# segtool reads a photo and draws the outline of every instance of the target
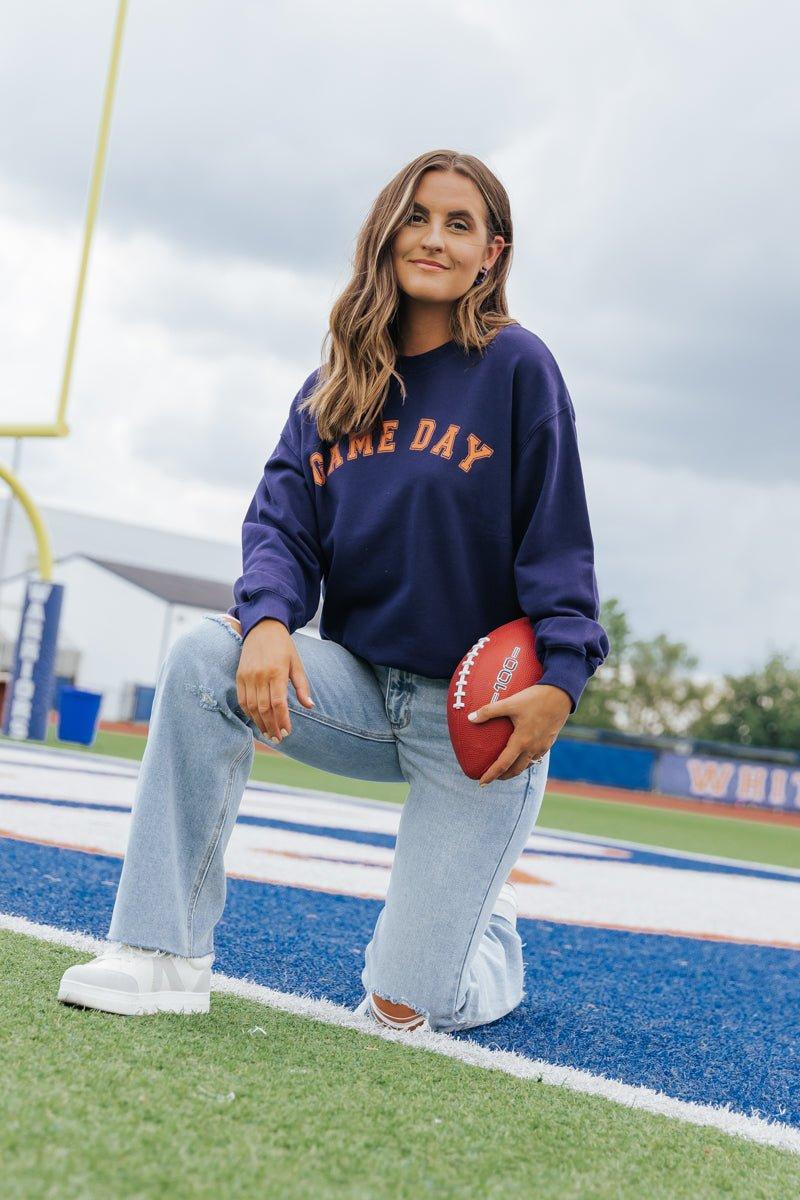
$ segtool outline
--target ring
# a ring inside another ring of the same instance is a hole
[[[528,760],[528,765],[532,765],[534,763],[542,762],[543,756],[538,757],[530,757]]]

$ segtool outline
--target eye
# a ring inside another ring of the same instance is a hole
[[[463,219],[457,218],[449,223],[456,228],[458,232],[468,232],[470,227]],[[423,213],[416,211],[409,216],[407,223],[409,224],[413,223],[415,218],[418,217],[424,221],[425,217]]]

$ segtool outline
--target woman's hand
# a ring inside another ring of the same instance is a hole
[[[314,707],[307,678],[298,652],[286,626],[276,619],[266,618],[253,627],[244,640],[236,677],[238,702],[247,717],[272,741],[281,742],[292,730],[288,706],[288,680],[291,679],[300,702],[310,709]]]
[[[526,770],[530,764],[530,758],[540,758],[551,748],[571,711],[572,701],[568,693],[558,687],[546,684],[537,684],[510,697],[478,708],[469,716],[476,724],[502,716],[510,718],[514,725],[514,730],[503,752],[478,781],[483,787],[497,778],[510,779]]]

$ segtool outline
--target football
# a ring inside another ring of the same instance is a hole
[[[453,674],[449,685],[447,714],[449,733],[456,757],[464,773],[471,779],[478,780],[501,754],[514,730],[510,717],[502,716],[475,724],[466,719],[469,713],[485,705],[494,703],[534,685],[542,677],[543,669],[536,655],[534,629],[528,617],[521,617],[499,627],[479,639],[462,658]]]

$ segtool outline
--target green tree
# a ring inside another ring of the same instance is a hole
[[[590,680],[585,688],[576,711],[569,719],[577,725],[606,729],[619,729],[620,697],[620,671],[628,652],[631,633],[628,620],[617,597],[612,597],[602,603],[599,619],[609,637],[610,647],[609,655]]]
[[[721,691],[698,716],[688,731],[690,736],[755,746],[800,750],[800,667],[792,665],[786,652],[775,652],[761,669],[739,676],[726,674]]]
[[[714,685],[692,681],[690,672],[696,668],[698,660],[683,642],[672,642],[662,633],[652,640],[632,639],[629,622],[617,598],[612,598],[601,606],[600,620],[608,635],[611,647],[608,657],[587,685],[575,714],[570,718],[576,725],[617,730],[640,735],[684,735],[687,729],[711,703]]]
[[[714,684],[694,682],[689,673],[697,667],[698,659],[683,642],[671,642],[662,632],[651,641],[639,640],[632,642],[627,664],[628,676],[621,698],[624,703],[627,731],[641,735],[672,736],[684,734],[710,701]]]

